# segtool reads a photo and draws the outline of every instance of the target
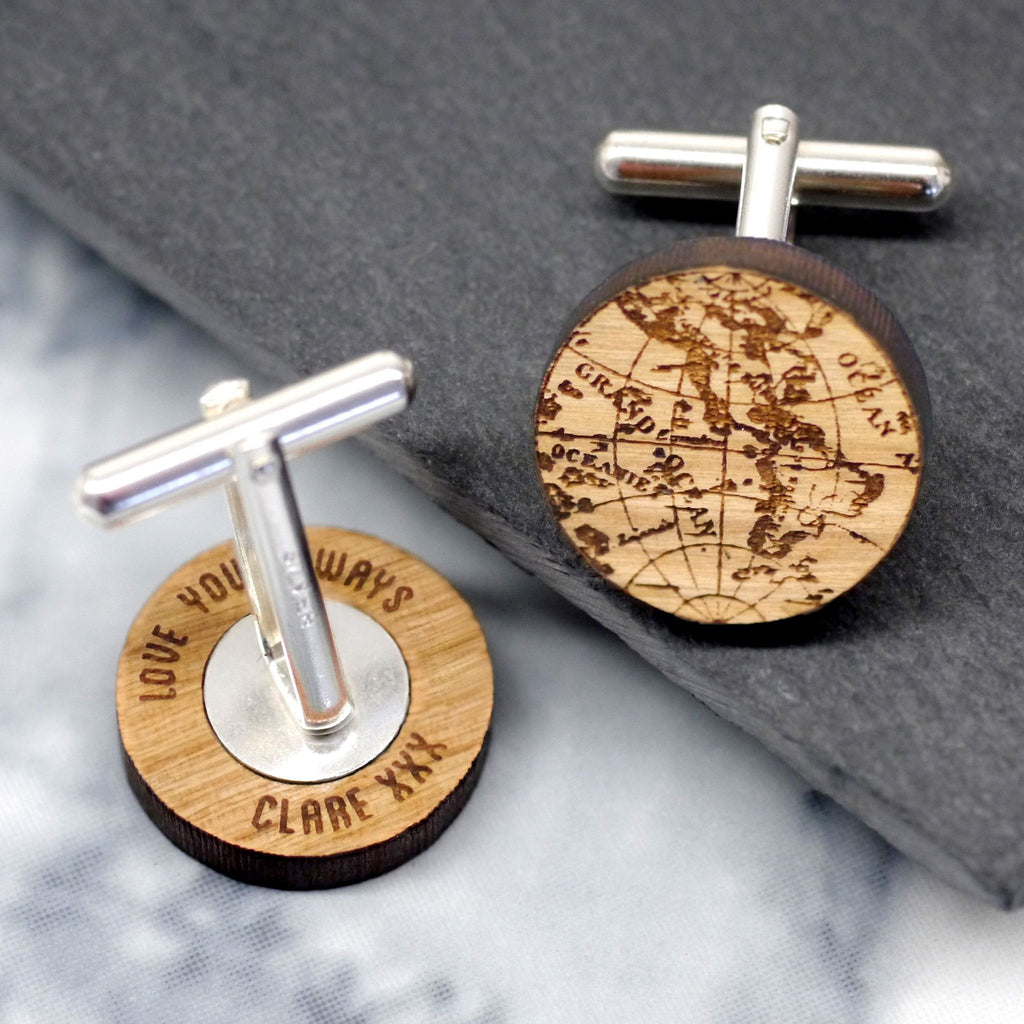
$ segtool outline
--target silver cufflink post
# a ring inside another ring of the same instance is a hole
[[[908,210],[931,210],[949,196],[950,173],[940,154],[930,149],[801,142],[798,117],[788,107],[772,104],[755,110],[746,138],[616,131],[597,149],[597,177],[612,192],[739,200],[735,238],[685,239],[621,266],[584,300],[549,364],[536,409],[537,460],[549,501],[569,544],[611,584],[653,607],[690,621],[721,624],[772,622],[819,609],[860,581],[896,543],[916,498],[930,423],[925,372],[904,331],[878,300],[837,266],[790,243],[794,204],[815,203]],[[872,481],[855,497],[842,497],[852,472]],[[606,400],[612,391],[637,397],[628,414]],[[610,480],[621,482],[618,500],[595,500]],[[629,441],[608,456],[608,437]],[[603,476],[580,468],[604,465]]]
[[[950,197],[951,171],[940,153],[931,148],[799,140],[798,120],[794,112],[780,105],[767,105],[755,111],[749,137],[666,132],[614,131],[597,148],[595,167],[598,180],[611,193],[701,199],[735,200],[742,195],[737,235],[785,240],[789,205],[813,205],[921,212],[937,209]]]
[[[262,656],[302,734],[313,737],[346,732],[345,726],[354,716],[353,681],[346,678],[337,650],[346,646],[346,637],[336,642],[316,578],[285,460],[354,434],[407,408],[414,387],[411,363],[393,353],[379,351],[256,400],[249,400],[247,381],[226,381],[209,388],[200,399],[204,420],[87,467],[78,480],[75,503],[86,518],[104,526],[124,524],[215,486],[226,487],[241,574],[251,603]],[[328,744],[346,765],[353,759],[352,742],[339,740]],[[359,707],[359,731],[370,742],[372,708]],[[297,772],[319,778],[323,770],[338,771],[338,764],[300,767]],[[408,697],[408,683],[396,700],[403,716]],[[269,774],[279,770],[280,755],[271,755],[268,769]],[[241,760],[250,761],[221,736]],[[242,745],[268,741],[249,737]],[[246,728],[240,721],[226,728]]]
[[[736,231],[737,237],[766,238],[784,242],[788,238],[797,160],[799,125],[796,115],[789,108],[779,105],[765,105],[754,112],[748,139],[740,192]]]

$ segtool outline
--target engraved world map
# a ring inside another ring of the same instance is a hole
[[[565,532],[584,558],[609,581],[651,605],[690,620],[720,623],[746,623],[776,620],[816,609],[854,585],[878,563],[902,532],[918,489],[921,449],[918,421],[886,352],[847,314],[810,292],[756,272],[713,267],[667,275],[621,292],[590,315],[565,340],[549,370],[537,409],[537,458],[549,500]]]

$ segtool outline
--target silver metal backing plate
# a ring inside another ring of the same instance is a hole
[[[253,615],[244,616],[227,631],[215,647],[207,663],[204,680],[204,700],[207,717],[220,742],[238,760],[260,774],[286,782],[303,783],[326,781],[348,775],[375,759],[394,740],[408,713],[410,688],[408,670],[400,650],[388,632],[371,617],[345,603],[325,601],[328,617],[355,715],[336,732],[318,735],[299,728],[263,659]]]

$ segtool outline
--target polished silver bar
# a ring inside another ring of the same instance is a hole
[[[952,174],[942,155],[932,148],[803,140],[798,144],[793,204],[926,212],[945,204],[952,191]],[[748,139],[740,136],[640,131],[614,131],[596,149],[595,168],[599,182],[611,193],[735,201],[739,194]]]
[[[237,507],[231,508],[236,525],[236,546],[239,550],[261,646],[277,682],[298,724],[310,732],[330,731],[342,725],[353,712],[305,536],[283,454],[274,438],[255,438],[237,445],[232,454]]]
[[[288,458],[352,435],[405,409],[411,398],[414,383],[411,363],[392,352],[378,352],[315,376],[216,417],[170,433],[85,468],[76,484],[75,499],[80,512],[88,519],[105,526],[125,524],[189,496],[227,482],[233,471],[232,453],[237,445],[253,437],[275,437]]]
[[[263,655],[295,721],[307,732],[324,733],[340,727],[354,713],[322,596],[318,587],[287,467],[277,441],[257,436],[238,445],[232,451],[233,473],[225,485],[234,530],[236,550],[252,609],[256,633]],[[205,419],[215,419],[249,404],[249,386],[246,380],[228,380],[208,388],[199,401]]]
[[[784,105],[770,104],[757,108],[752,118],[742,179],[736,230],[737,237],[761,238],[787,241],[793,191],[799,128],[799,122],[795,113]]]
[[[298,725],[305,731],[320,734],[338,729],[355,717],[284,459],[355,433],[405,408],[413,396],[412,364],[392,352],[378,352],[251,402],[246,380],[223,381],[207,390],[199,401],[205,419],[86,468],[76,485],[76,504],[85,517],[101,525],[124,524],[219,483],[225,485],[235,532],[236,549],[254,615],[258,641],[267,665]]]
[[[268,588],[262,576],[246,512],[237,482],[237,460],[233,456],[234,472],[223,484],[234,531],[236,551],[253,613],[259,629],[262,647],[266,655],[270,646],[262,639],[276,631],[271,622],[273,611],[267,596]],[[200,406],[204,420],[210,420],[250,403],[250,389],[248,379],[228,379],[210,386],[200,397]],[[266,629],[261,623],[267,623]]]

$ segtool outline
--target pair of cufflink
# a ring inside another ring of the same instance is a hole
[[[769,621],[820,608],[872,570],[899,537],[918,489],[927,431],[928,400],[920,365],[900,327],[879,302],[835,267],[787,243],[793,202],[917,210],[936,208],[948,195],[949,171],[934,150],[798,141],[798,118],[785,107],[759,108],[747,139],[659,133],[612,133],[598,151],[598,176],[611,191],[718,198],[741,196],[736,238],[684,243],[623,267],[583,301],[544,376],[536,413],[537,459],[547,498],[570,543],[606,581],[656,608],[700,623]],[[170,839],[194,857],[236,878],[290,889],[351,883],[393,868],[432,843],[467,801],[484,761],[492,707],[492,673],[484,637],[471,611],[447,581],[419,560],[381,540],[338,529],[302,527],[285,459],[357,432],[405,408],[412,395],[412,367],[394,353],[376,353],[251,402],[245,381],[223,382],[202,396],[203,421],[86,468],[78,482],[77,503],[88,517],[106,525],[127,522],[201,490],[225,485],[235,538],[197,556],[158,587],[131,627],[117,671],[117,706],[127,779],[146,811]]]

